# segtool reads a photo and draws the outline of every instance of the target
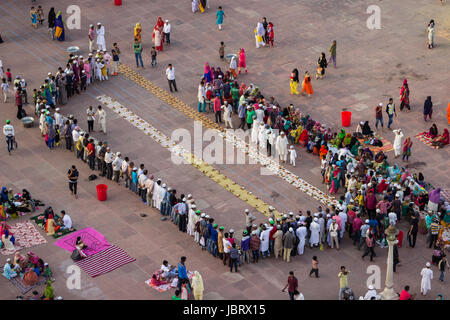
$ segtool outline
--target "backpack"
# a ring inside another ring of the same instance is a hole
[[[88,178],[89,181],[92,181],[98,178],[97,177],[95,174],[91,174]]]

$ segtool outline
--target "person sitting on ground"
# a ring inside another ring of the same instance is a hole
[[[178,290],[175,290],[175,294],[176,295],[172,296],[172,300],[181,300],[180,294],[181,294],[180,290],[176,289]]]
[[[51,213],[48,217],[48,218],[45,225],[45,231],[47,235],[51,236],[55,234],[55,227],[57,227],[57,225],[54,219],[52,214]]]
[[[53,277],[53,274],[48,264],[49,263],[44,263],[44,267],[43,274],[46,278],[46,279],[51,281],[52,282],[56,281],[55,280]]]
[[[161,266],[161,270],[163,271],[162,275],[165,279],[170,281],[173,277],[174,278],[178,277],[178,273],[176,267],[174,266],[169,265],[167,260],[164,260]]]
[[[442,148],[450,143],[449,131],[445,127],[443,134],[434,138],[432,142],[433,147],[434,146],[438,146],[440,148]]]
[[[29,296],[27,300],[40,300],[39,294],[38,291],[36,291],[36,290],[32,292],[32,296],[30,298]]]
[[[72,221],[70,216],[63,210],[61,212],[61,217],[59,220],[60,225],[60,229],[65,230],[67,230],[72,228]]]
[[[51,281],[47,281],[47,285],[45,289],[42,298],[41,296],[41,300],[53,300],[54,298],[54,290],[51,284]]]
[[[365,121],[365,122],[362,128],[362,133],[365,138],[373,136],[373,132],[370,127],[369,122],[370,121]]]
[[[87,245],[82,241],[80,236],[78,236],[76,240],[76,243],[75,248],[71,255],[72,260],[77,261],[87,257],[83,250],[87,248]]]
[[[3,276],[4,276],[9,280],[10,280],[18,275],[13,269],[13,265],[10,258],[8,258],[3,268]]]
[[[26,269],[23,277],[23,281],[26,285],[31,286],[32,286],[38,283],[38,275],[36,271],[38,271],[38,269],[36,266],[33,268],[28,268]]]
[[[428,133],[425,134],[426,137],[433,139],[438,136],[438,129],[436,125],[437,124],[433,124],[430,128],[428,132]]]

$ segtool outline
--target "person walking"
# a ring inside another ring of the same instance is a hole
[[[97,113],[99,117],[100,132],[101,130],[106,136],[106,113],[104,109],[103,109],[99,104]]]
[[[299,76],[297,67],[292,71],[290,79],[290,85],[291,95],[295,94],[298,96],[300,93],[298,91]]]
[[[114,76],[118,75],[119,70],[120,56],[119,58],[120,52],[120,50],[116,42],[113,45],[113,49],[111,50],[113,61],[112,71],[112,75]]]
[[[374,237],[372,233],[369,233],[366,237],[366,250],[362,257],[363,261],[366,255],[367,256],[369,253],[370,251],[370,261],[373,261],[373,258],[375,255],[374,249],[375,241]]]
[[[246,54],[244,48],[241,48],[239,51],[239,61],[238,74],[242,73],[241,72],[241,68],[243,68],[244,69],[246,74],[248,73],[246,63]]]
[[[337,60],[336,62],[336,40],[333,40],[332,44],[329,49],[330,54],[330,58],[328,63],[332,63],[330,62],[333,61],[333,64],[336,69]]]
[[[6,123],[3,128],[3,134],[5,135],[6,139],[7,147],[9,155],[11,155],[11,152],[10,152],[13,148],[13,143],[15,139],[15,133],[14,128],[10,123],[10,119],[6,120]]]
[[[170,92],[174,92],[173,91],[174,88],[175,92],[179,91],[177,89],[175,77],[175,68],[171,65],[173,64],[168,64],[168,68],[166,70],[166,74],[168,81]],[[173,90],[172,88],[173,85]]]
[[[186,261],[186,257],[184,256],[183,255],[180,259],[180,261],[177,266],[178,274],[178,290],[182,291],[181,290],[181,285],[184,279],[188,280],[187,281],[187,287],[188,285],[190,290],[191,290],[191,286],[190,285],[187,273],[187,269],[185,263]]]
[[[389,102],[386,106],[386,112],[388,115],[389,120],[388,121],[388,129],[391,129],[391,125],[393,122],[394,114],[396,118],[397,116],[395,108],[395,105],[393,101],[393,98],[391,98],[390,97]]]
[[[350,272],[351,271],[346,270],[346,268],[345,266],[341,266],[341,270],[339,274],[338,273],[339,283],[339,288],[340,286],[339,295],[339,300],[342,300],[342,296],[346,288],[347,290],[348,286],[348,276]]]
[[[411,141],[410,137],[407,137],[403,144],[403,151],[402,160],[404,161],[406,157],[406,162],[408,162],[408,160],[411,154],[412,141]]]
[[[424,116],[424,121],[426,122],[427,120],[427,118],[428,116],[431,121],[432,119],[432,115],[433,111],[432,109],[433,105],[431,100],[431,96],[428,96],[424,103],[424,108],[423,112]]]
[[[91,130],[93,132],[95,132],[94,129],[95,111],[94,111],[92,106],[89,106],[89,107],[86,112],[87,112],[87,117],[88,131],[90,134]]]
[[[92,52],[93,50],[93,45],[96,33],[94,29],[94,25],[90,24],[88,35],[89,47],[89,52]]]
[[[133,47],[136,63],[138,69],[139,67],[139,61],[143,69],[144,67],[142,59],[142,45],[136,37],[133,46]]]
[[[167,45],[170,45],[170,41],[171,25],[169,22],[169,20],[165,20],[164,26],[163,29],[164,38]]]
[[[195,271],[192,280],[192,287],[195,300],[203,300],[203,294],[204,288],[203,281],[202,277],[198,271]]]
[[[431,265],[428,261],[426,264],[426,267],[422,269],[420,275],[422,276],[421,283],[421,294],[425,296],[428,291],[431,290],[431,281],[433,278],[433,272],[431,269]]]
[[[310,276],[314,273],[316,278],[319,278],[319,273],[318,264],[319,264],[317,256],[313,256],[312,259],[312,269],[310,271],[309,276],[312,277]]]
[[[378,106],[376,106],[375,111],[376,122],[375,123],[376,130],[378,130],[378,124],[380,123],[381,125],[382,131],[384,126],[383,122],[383,118],[382,111],[383,104],[380,102]]]
[[[450,268],[446,257],[444,254],[443,256],[438,264],[438,268],[440,272],[440,275],[439,280],[442,282],[444,282],[445,271],[449,269]]]
[[[290,298],[290,300],[294,300],[294,295],[295,291],[298,291],[298,279],[294,276],[294,272],[290,270],[286,286],[282,289],[282,292],[285,292],[286,288],[288,289],[288,293]]]
[[[219,30],[222,30],[223,19],[225,15],[225,14],[221,6],[220,7],[219,5],[218,10],[216,13],[216,23],[218,27]]]
[[[1,88],[3,95],[4,99],[3,102],[6,103],[7,101],[9,87],[9,83],[8,85],[6,78],[3,78],[2,81]]]
[[[49,12],[48,15],[48,33],[49,33],[52,40],[54,40],[54,30],[55,26],[56,14],[54,8],[55,7],[51,7]]]
[[[77,196],[77,183],[79,175],[79,173],[75,165],[71,165],[73,166],[68,170],[69,188],[69,189],[71,193],[74,197],[75,199],[79,198]]]
[[[431,49],[434,47],[434,39],[435,27],[435,23],[433,19],[431,19],[427,27],[427,35],[428,33],[427,40],[428,38],[427,45],[430,50]],[[442,2],[441,3],[442,5]]]
[[[410,112],[410,102],[409,98],[410,92],[407,80],[408,79],[404,78],[400,93],[400,100],[401,102],[400,107],[400,111],[402,111],[405,106]]]

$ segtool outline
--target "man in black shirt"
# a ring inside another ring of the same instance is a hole
[[[68,170],[69,186],[69,188],[73,196],[77,199],[77,182],[79,174],[77,169],[75,165],[72,165],[71,169]]]
[[[408,238],[409,244],[409,246],[413,248],[415,247],[416,239],[418,231],[418,219],[415,213],[411,215],[410,226],[407,238]]]

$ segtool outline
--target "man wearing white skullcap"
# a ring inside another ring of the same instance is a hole
[[[299,240],[299,242],[297,246],[297,251],[298,255],[302,255],[304,253],[304,249],[306,241],[307,232],[307,228],[304,222],[300,222],[296,230],[296,234]],[[304,218],[307,218],[303,216],[301,216]]]
[[[420,273],[422,277],[421,282],[421,293],[425,296],[428,291],[431,290],[431,281],[433,278],[433,272],[430,267],[431,267],[431,265],[428,261],[426,264],[426,268],[423,268]]]
[[[320,226],[318,222],[319,221],[317,217],[315,217],[310,225],[310,248],[315,247],[319,245],[320,239],[319,234],[320,230]]]
[[[10,280],[18,275],[17,273],[13,271],[11,260],[12,259],[8,258],[3,268],[3,276],[4,276],[9,280]]]
[[[283,260],[287,262],[291,262],[290,261],[291,252],[294,246],[295,240],[295,236],[293,233],[293,227],[289,228],[289,232],[287,232],[284,234],[282,239],[284,244]]]
[[[96,29],[97,39],[97,44],[98,50],[106,50],[105,33],[105,29],[103,25],[102,26],[100,22],[97,25],[97,31]]]
[[[374,286],[371,285],[367,288],[369,289],[366,293],[364,297],[364,300],[372,300],[372,298],[375,298],[377,301],[379,296],[378,296],[374,287]]]

